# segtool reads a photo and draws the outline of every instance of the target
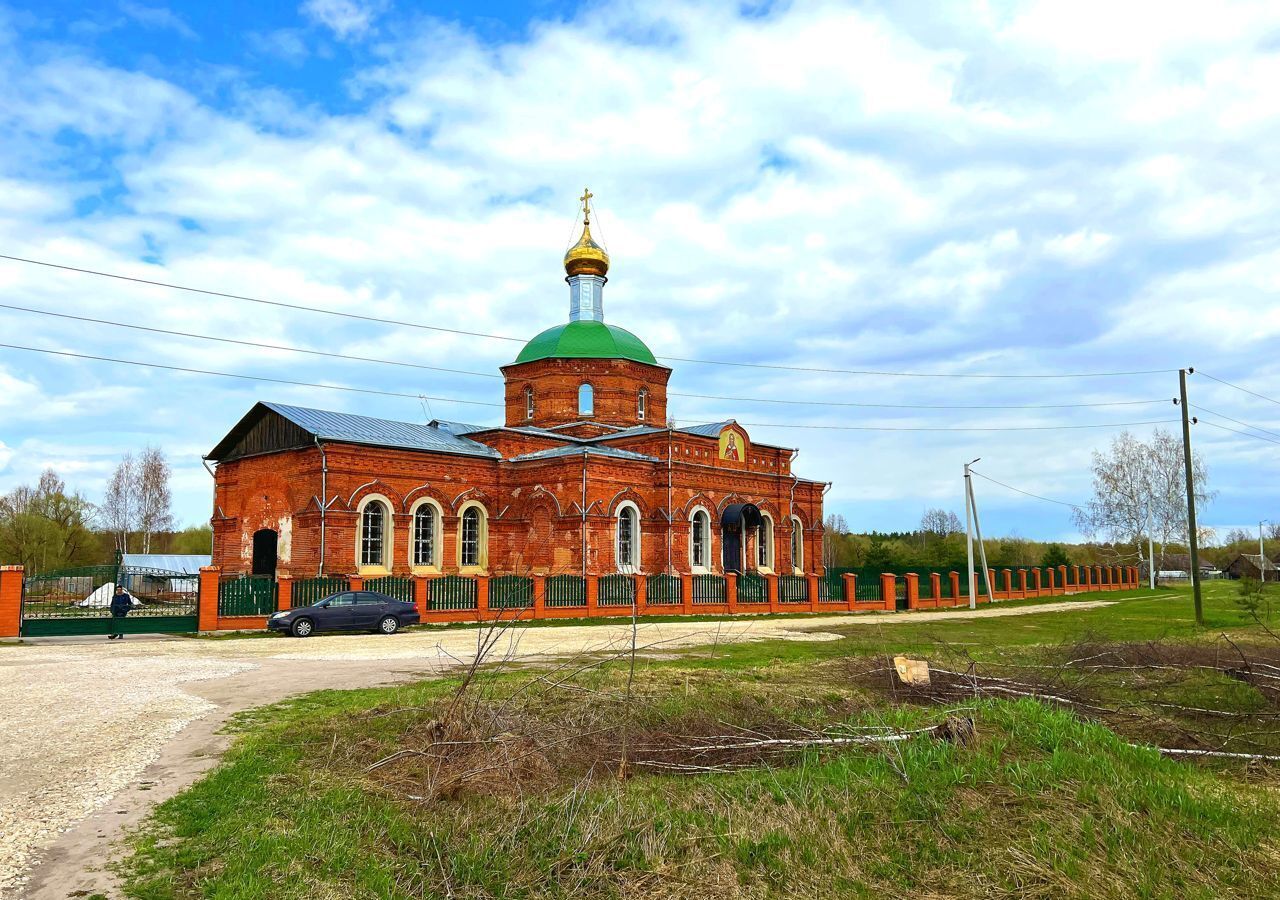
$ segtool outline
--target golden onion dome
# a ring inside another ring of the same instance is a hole
[[[584,218],[582,234],[577,243],[568,250],[564,257],[564,266],[568,276],[587,275],[605,276],[609,267],[609,257],[606,251],[593,240],[589,225],[590,208],[589,202],[593,195],[585,188],[582,198]]]

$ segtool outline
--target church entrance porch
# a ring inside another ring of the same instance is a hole
[[[751,503],[740,503],[727,506],[722,514],[721,525],[722,567],[724,572],[739,574],[746,570],[752,570],[756,567],[750,564],[755,556],[748,549],[749,537],[757,534],[763,520],[759,507]]]

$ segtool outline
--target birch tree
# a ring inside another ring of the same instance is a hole
[[[138,467],[131,452],[126,453],[109,478],[101,510],[103,525],[114,535],[115,549],[120,553],[129,553],[129,537],[134,528],[136,518]]]
[[[170,477],[171,469],[162,450],[154,447],[146,447],[139,458],[136,472],[137,510],[138,530],[142,537],[142,553],[151,553],[151,538],[156,533],[172,529]]]
[[[1074,516],[1077,527],[1090,538],[1102,537],[1112,543],[1135,546],[1140,559],[1144,558],[1143,540],[1148,534],[1160,542],[1162,555],[1166,544],[1175,540],[1187,541],[1187,512],[1185,500],[1185,478],[1181,441],[1163,429],[1155,429],[1150,442],[1143,442],[1127,431],[1114,438],[1107,453],[1095,451],[1093,455],[1093,497],[1087,505],[1076,509]],[[1198,506],[1208,502],[1213,495],[1207,490],[1208,474],[1202,459],[1198,454],[1193,457],[1192,467],[1195,496]]]

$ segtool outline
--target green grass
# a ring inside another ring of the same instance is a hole
[[[390,688],[310,694],[238,717],[239,738],[220,766],[191,789],[163,804],[135,839],[135,855],[122,865],[130,896],[142,898],[505,897],[1255,897],[1280,895],[1280,783],[1265,769],[1173,761],[1137,744],[1153,725],[1174,727],[1181,721],[1155,704],[1166,700],[1249,715],[1274,709],[1255,687],[1214,671],[1162,674],[1070,673],[1059,685],[1098,698],[1135,697],[1136,721],[1096,722],[1033,700],[972,700],[933,705],[895,696],[868,664],[904,649],[947,665],[968,657],[995,666],[1062,661],[1081,641],[1173,641],[1181,652],[1203,652],[1224,631],[1245,648],[1263,639],[1235,608],[1230,591],[1213,584],[1206,593],[1210,628],[1189,626],[1190,601],[1180,593],[1133,597],[1106,608],[998,619],[842,627],[843,640],[819,643],[772,641],[697,649],[673,659],[639,661],[630,706],[619,702],[629,679],[625,664],[588,668],[557,689],[526,671],[486,671],[450,721],[484,745],[454,751],[444,766],[410,756],[367,772],[370,763],[397,751],[428,746],[459,684],[454,678]],[[967,747],[921,735],[889,746],[799,751],[712,775],[666,775],[634,766],[649,748],[687,744],[693,736],[730,734],[734,725],[757,734],[797,735],[826,728],[925,727],[958,709],[977,723],[978,741]],[[622,723],[632,749],[632,778],[615,778]]]

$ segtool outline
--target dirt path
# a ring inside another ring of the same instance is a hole
[[[6,752],[0,756],[0,896],[55,900],[99,894],[119,896],[112,877],[104,868],[124,830],[140,822],[155,804],[187,787],[214,764],[231,739],[219,731],[233,713],[313,690],[375,686],[437,675],[474,658],[478,630],[428,630],[394,636],[320,636],[303,641],[280,638],[205,640],[135,636],[117,644],[100,640],[50,641],[0,648],[0,734],[5,735]],[[638,642],[650,653],[697,645],[770,639],[838,640],[829,627],[877,626],[1078,610],[1105,605],[1108,601],[1068,601],[1031,606],[942,611],[916,615],[849,615],[784,619],[758,617],[708,622],[641,622]],[[532,660],[584,653],[622,652],[630,643],[629,624],[510,628],[490,658]]]

